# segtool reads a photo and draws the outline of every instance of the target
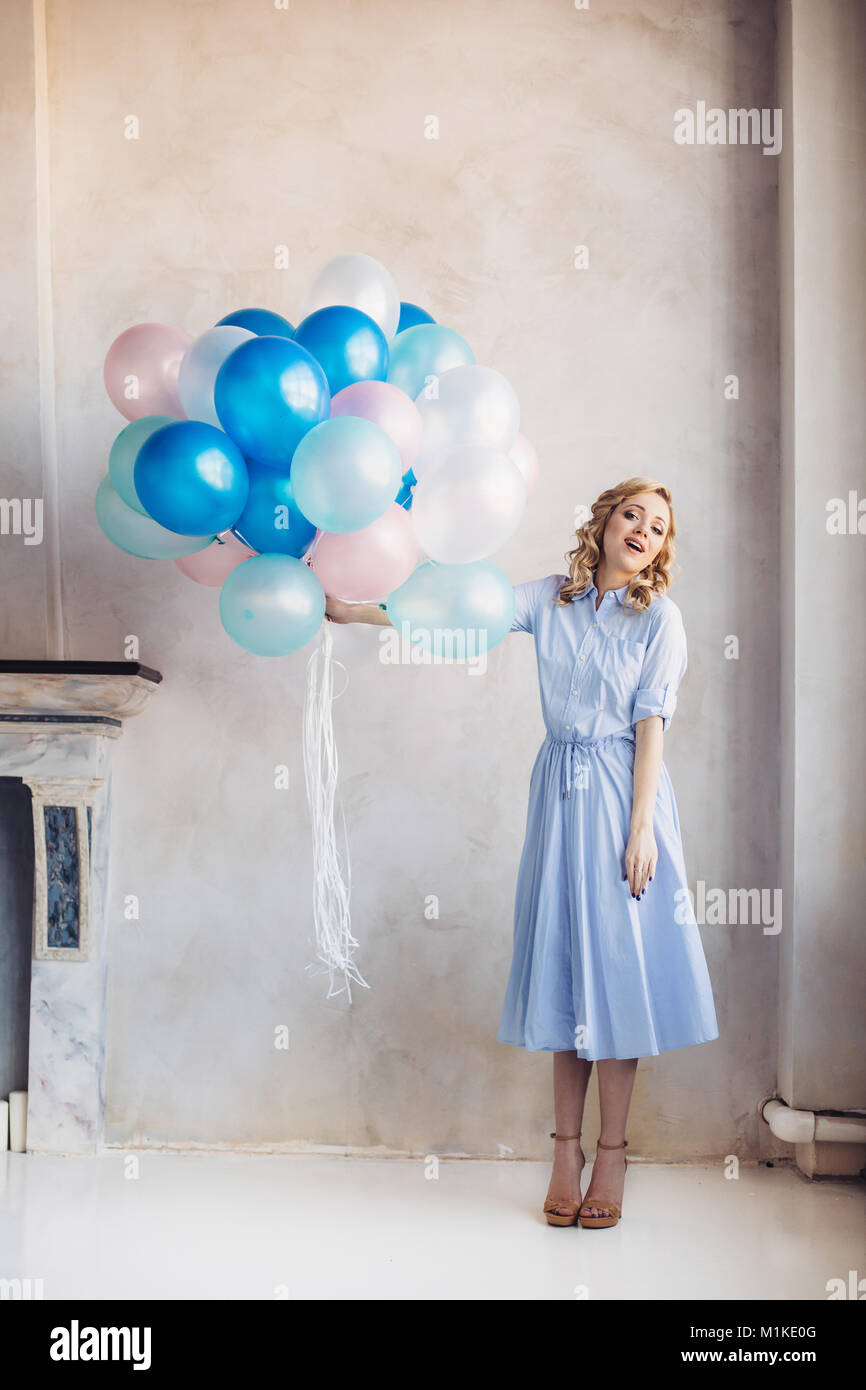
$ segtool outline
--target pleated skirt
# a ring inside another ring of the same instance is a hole
[[[625,874],[625,856],[632,810],[635,745],[633,739],[618,734],[595,740],[560,741],[548,734],[538,753],[531,776],[525,838],[516,886],[512,959],[497,1036],[498,1041],[532,1050],[574,1051],[588,1060],[639,1058],[712,1040],[719,1036],[711,984],[699,929],[689,897],[676,799],[667,769],[662,762],[654,815],[658,861],[654,875],[639,903],[632,895]]]

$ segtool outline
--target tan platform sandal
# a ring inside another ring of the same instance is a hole
[[[620,1205],[605,1198],[585,1198],[580,1208],[578,1219],[580,1226],[586,1228],[607,1228],[615,1226],[623,1213]],[[619,1145],[607,1145],[597,1140],[597,1148],[614,1150],[627,1147],[627,1140]],[[594,1209],[605,1212],[604,1215],[592,1217],[584,1214],[584,1209]],[[627,1169],[628,1161],[627,1156],[624,1163]]]
[[[576,1224],[581,1204],[580,1200],[547,1198],[542,1208],[548,1223],[554,1226],[571,1226]],[[555,1131],[550,1133],[550,1137],[556,1140],[580,1139],[581,1132],[574,1136],[559,1136]],[[570,1214],[564,1215],[559,1212],[557,1208],[564,1208],[571,1209]]]

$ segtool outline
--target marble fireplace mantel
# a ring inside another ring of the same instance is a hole
[[[143,711],[162,679],[161,673],[135,662],[0,661],[0,776],[19,778],[31,789],[35,863],[28,1072],[27,1152],[94,1153],[101,1147],[104,1110],[107,939],[105,913],[109,858],[111,749],[126,719]]]

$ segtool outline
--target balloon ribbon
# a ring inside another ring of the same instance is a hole
[[[358,944],[351,931],[350,906],[351,867],[345,817],[338,789],[338,760],[332,720],[333,688],[333,667],[344,665],[332,658],[333,638],[327,619],[321,630],[321,641],[308,660],[303,729],[304,774],[311,821],[313,869],[313,915],[318,959],[329,974],[328,999],[345,991],[351,1004],[351,980],[369,989],[354,961],[353,953]],[[345,848],[345,872],[337,843],[334,814],[335,800],[339,807]],[[342,976],[343,984],[335,989],[336,976]]]

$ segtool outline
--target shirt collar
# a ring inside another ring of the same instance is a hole
[[[597,597],[598,593],[597,586],[593,580],[588,587],[583,593],[572,596],[572,602],[594,595]],[[615,594],[620,605],[623,604],[629,585],[625,584],[619,588],[611,591]]]

